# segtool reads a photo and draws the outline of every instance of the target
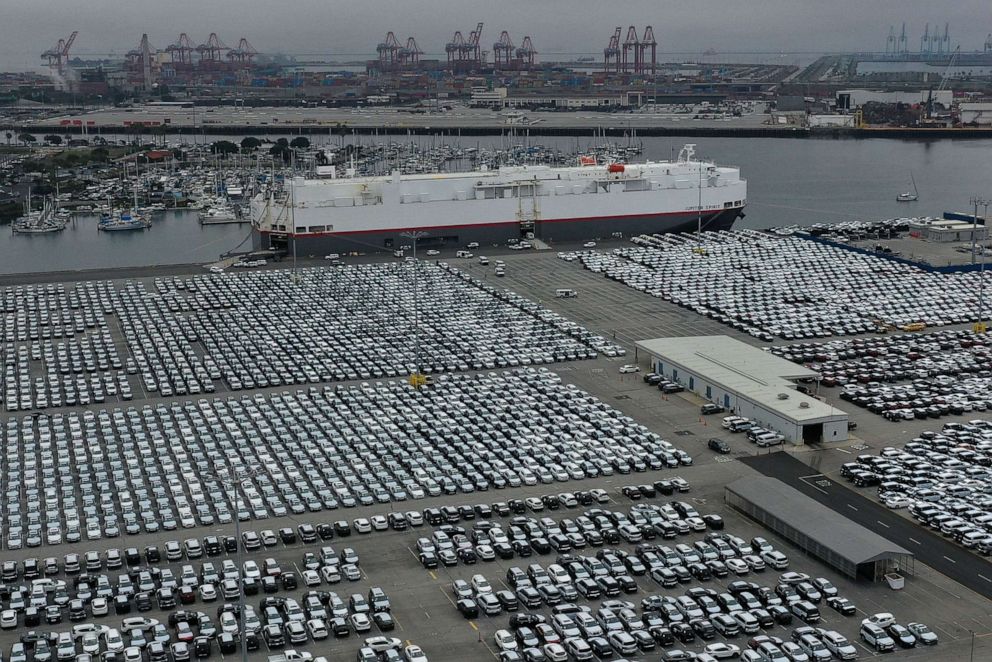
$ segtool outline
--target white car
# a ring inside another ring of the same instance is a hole
[[[742,651],[737,645],[721,642],[715,642],[705,646],[703,650],[706,653],[717,659],[724,659],[738,657]]]
[[[440,255],[440,251],[439,251],[435,249],[430,249],[425,252],[429,256],[435,256]]]
[[[873,624],[882,628],[886,628],[893,624],[896,621],[892,613],[882,612],[871,615],[867,618],[862,620],[862,625],[869,624]]]
[[[122,620],[122,624],[120,630],[123,632],[129,632],[133,630],[144,630],[153,628],[159,624],[158,620],[150,618],[138,617],[130,617]]]
[[[222,267],[214,266],[213,266],[208,270],[212,273],[217,274],[224,273],[224,269]]]
[[[324,619],[317,618],[307,621],[307,629],[311,638],[316,641],[325,639],[329,636],[329,632],[323,620]]]
[[[419,646],[413,645],[409,645],[404,650],[404,659],[408,662],[429,662],[427,657]]]
[[[513,635],[508,630],[500,629],[495,632],[494,636],[494,640],[499,650],[503,651],[518,650],[518,643]]]
[[[97,655],[100,651],[101,645],[99,635],[95,633],[89,633],[84,635],[81,642],[82,652],[91,655]]]
[[[477,574],[472,577],[471,584],[473,589],[476,594],[492,593],[493,590],[492,586],[484,576],[480,574]]]
[[[371,620],[365,613],[355,613],[350,616],[351,624],[356,633],[361,633],[371,631]]]
[[[105,639],[106,649],[111,652],[119,653],[123,651],[125,647],[123,639],[119,631],[115,629],[110,629],[105,634]]]
[[[15,629],[18,625],[18,616],[16,611],[12,609],[7,609],[0,612],[0,629]]]
[[[381,636],[376,636],[365,639],[364,646],[378,653],[391,649],[399,650],[402,646],[402,642],[400,639]]]
[[[636,365],[632,364],[624,364],[619,369],[620,374],[636,373],[640,372],[640,367]]]
[[[94,616],[106,616],[109,612],[109,604],[106,598],[99,597],[93,599],[91,602],[91,611]]]
[[[588,241],[582,245],[586,248],[593,248],[597,245],[595,241]]]
[[[369,519],[365,518],[357,518],[352,522],[356,532],[362,534],[366,534],[372,532],[373,528],[372,523]]]

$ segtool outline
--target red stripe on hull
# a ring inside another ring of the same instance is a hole
[[[496,227],[519,224],[518,220],[505,221],[431,226],[391,228],[334,232],[306,233],[295,233],[302,238],[317,238],[325,236],[334,236],[421,231],[438,231],[471,228]],[[537,220],[538,224],[569,222],[622,221],[626,219],[639,218],[637,219],[691,214],[694,210],[681,210],[683,211],[665,212],[650,214],[639,214],[562,218],[544,218]],[[740,209],[744,207],[733,207],[731,208],[718,208],[701,211],[702,215],[707,215],[727,211],[731,209]],[[263,230],[259,229],[259,234],[264,235],[276,234],[281,235],[290,233],[282,231]]]

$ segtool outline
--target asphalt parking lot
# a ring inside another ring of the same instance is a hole
[[[790,569],[828,578],[861,610],[856,617],[844,618],[825,608],[825,622],[855,642],[860,618],[879,611],[892,611],[900,622],[918,620],[927,623],[942,639],[937,648],[896,652],[894,658],[964,660],[992,656],[992,621],[988,600],[917,561],[915,574],[907,579],[907,588],[897,594],[886,587],[851,583],[756,524],[723,506],[723,485],[753,471],[737,459],[755,454],[755,448],[739,435],[730,435],[719,429],[719,417],[703,418],[698,415],[699,398],[685,393],[667,396],[643,383],[639,374],[619,374],[618,366],[635,361],[646,367],[644,357],[635,357],[632,342],[637,339],[670,335],[728,334],[745,340],[748,336],[662,300],[655,299],[556,258],[552,252],[500,255],[506,263],[506,277],[500,278],[474,260],[458,261],[456,265],[493,285],[508,288],[629,349],[628,356],[558,363],[548,367],[567,384],[574,384],[694,457],[693,466],[465,494],[444,495],[420,500],[283,516],[242,523],[244,528],[259,531],[306,523],[316,523],[433,506],[501,501],[568,490],[603,488],[626,509],[632,504],[619,494],[621,486],[680,476],[691,482],[690,501],[702,512],[714,512],[724,517],[728,532],[747,538],[761,534],[790,556]],[[493,660],[493,632],[507,625],[507,615],[466,621],[454,608],[450,586],[453,579],[467,579],[479,571],[492,580],[503,578],[506,568],[523,561],[497,561],[430,571],[422,568],[413,552],[419,531],[379,532],[331,542],[336,549],[351,545],[361,557],[361,575],[357,581],[315,587],[345,596],[379,585],[390,595],[397,629],[387,634],[422,646],[431,660]],[[921,421],[890,423],[875,416],[860,416],[857,437],[840,447],[797,449],[794,456],[817,472],[830,473],[858,451],[893,444],[893,438],[907,440],[933,422]],[[233,534],[233,524],[180,529],[32,549],[4,550],[0,556],[4,560],[61,556],[67,552],[158,545],[192,536]],[[270,556],[284,569],[299,570],[305,548],[316,550],[320,545],[279,545],[266,551],[244,555],[259,563]],[[348,638],[296,646],[329,659],[354,659],[361,638],[353,633]],[[662,589],[647,577],[638,577],[639,592],[630,597],[635,602],[650,593],[677,595],[698,582],[675,590]],[[709,435],[729,440],[733,453],[717,457],[704,448]],[[110,410],[129,404],[118,401],[51,410],[57,412]],[[0,632],[0,649],[5,653],[26,628]],[[137,390],[133,405],[175,401]],[[555,288],[574,288],[580,295],[574,299],[554,299]],[[290,389],[281,386],[253,389],[250,394],[269,395]],[[770,571],[747,578],[762,583],[775,583]],[[214,613],[217,605],[198,602],[186,607]],[[120,615],[89,619],[115,625]],[[788,630],[778,625],[770,633],[788,639]],[[730,580],[716,580],[704,583],[718,590]],[[163,620],[167,613],[155,610],[142,614]],[[303,595],[305,586],[275,595]],[[530,558],[547,566],[555,555]],[[39,629],[64,630],[70,626],[65,622]],[[111,336],[118,340],[120,331],[110,324]],[[578,514],[559,510],[555,518]],[[737,637],[736,644],[746,646],[746,638]],[[265,647],[251,659],[263,659]],[[699,642],[683,647],[700,650]],[[859,647],[863,658],[872,653]],[[828,401],[841,402],[828,393]],[[657,651],[646,659],[659,659]],[[178,570],[185,562],[171,564]]]

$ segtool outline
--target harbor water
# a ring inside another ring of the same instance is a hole
[[[748,205],[738,227],[763,228],[799,224],[928,215],[938,216],[945,211],[967,211],[972,196],[992,198],[992,182],[988,175],[988,156],[992,151],[992,141],[899,141],[893,140],[742,138],[637,138],[644,145],[643,159],[667,160],[687,142],[697,143],[697,154],[723,164],[739,166],[748,182]],[[80,216],[60,233],[41,235],[14,235],[7,226],[0,234],[0,274],[208,262],[240,245],[242,250],[250,248],[249,225],[199,225],[195,211],[171,211],[154,215],[151,230],[107,233],[97,231],[98,216]],[[529,141],[564,150],[579,149],[595,141],[570,138],[531,137]],[[919,202],[898,203],[895,196],[912,188],[911,173],[919,190]],[[500,146],[500,137],[461,140],[462,147]]]

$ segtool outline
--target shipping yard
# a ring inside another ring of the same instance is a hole
[[[518,659],[506,653],[508,629],[519,653],[536,644],[548,656],[583,647],[635,659],[678,659],[678,651],[811,650],[821,645],[862,658],[879,654],[860,620],[885,611],[917,641],[893,654],[904,659],[966,659],[989,651],[985,558],[937,532],[938,555],[919,545],[934,535],[902,516],[893,492],[854,494],[845,484],[857,464],[859,485],[886,468],[864,458],[920,436],[944,423],[927,417],[897,423],[850,409],[857,426],[846,442],[760,448],[699,409],[706,399],[682,387],[662,390],[646,382],[647,357],[635,351],[634,340],[710,333],[760,343],[721,321],[637,291],[549,252],[490,250],[507,274],[494,280],[492,265],[443,253],[424,263],[341,257],[342,267],[306,260],[298,271],[271,264],[256,272],[197,273],[95,280],[5,286],[6,335],[5,440],[20,472],[40,476],[37,486],[4,487],[11,503],[3,534],[6,581],[31,583],[36,562],[54,587],[38,612],[48,631],[78,631],[73,643],[102,651],[135,646],[146,655],[237,654],[230,583],[244,583],[250,659],[292,655],[287,649],[335,660],[369,654],[362,648],[418,646],[429,660]],[[815,501],[818,490],[843,496],[837,522],[871,511],[873,528],[916,558],[897,564],[904,588],[851,577],[729,505],[724,487],[742,479],[782,481]],[[27,618],[12,591],[3,604],[18,627],[0,640],[15,656],[45,645],[22,636]],[[280,336],[293,337],[291,355],[264,358]],[[856,337],[924,342],[931,332]],[[838,408],[852,407],[845,394],[821,387],[824,398]],[[604,255],[631,244],[617,241],[591,250]],[[789,595],[808,601],[818,616],[794,606]],[[711,450],[710,438],[722,439],[730,453]],[[982,417],[975,411],[950,417],[951,422]],[[63,460],[49,461],[46,449],[63,450]],[[355,287],[372,277],[382,284],[372,289]],[[430,378],[411,386],[411,372]],[[800,241],[768,234],[769,242]],[[245,297],[259,302],[238,310]]]
[[[666,662],[992,659],[992,359],[985,283],[992,285],[984,140],[992,114],[992,35],[977,47],[945,22],[895,25],[862,52],[820,51],[800,38],[722,54],[694,35],[692,53],[677,52],[679,18],[601,17],[563,39],[533,6],[524,31],[451,10],[430,40],[397,8],[358,51],[300,40],[296,52],[266,51],[275,29],[184,13],[120,23],[126,47],[66,28],[33,57],[39,71],[0,72],[0,221],[11,229],[0,241],[0,492],[0,662],[183,662],[232,657],[248,662]]]

